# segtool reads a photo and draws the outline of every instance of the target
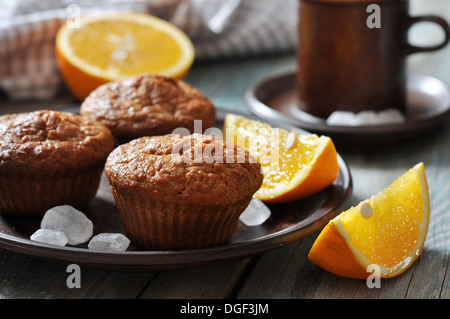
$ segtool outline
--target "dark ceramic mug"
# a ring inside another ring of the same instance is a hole
[[[434,16],[409,17],[409,0],[299,0],[299,22],[298,65],[297,84],[300,108],[308,113],[325,119],[335,110],[358,112],[364,110],[379,110],[395,108],[405,112],[406,104],[407,73],[406,58],[410,53],[440,50],[450,41],[450,27],[444,19]],[[413,24],[424,21],[432,22],[441,26],[445,34],[445,40],[439,44],[427,47],[417,47],[408,43],[408,30]]]

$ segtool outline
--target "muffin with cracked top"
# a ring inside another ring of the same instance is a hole
[[[200,248],[224,244],[237,228],[240,215],[248,205],[253,195],[261,186],[263,178],[260,164],[246,151],[238,146],[225,143],[222,139],[213,136],[197,134],[186,136],[170,134],[165,136],[143,137],[117,147],[108,157],[105,167],[105,173],[107,177],[128,236],[136,245],[149,250],[164,250]]]
[[[108,128],[102,124],[75,114],[56,111],[42,110],[41,111],[3,115],[0,119],[0,212],[17,217],[41,216],[50,208],[58,205],[67,204],[79,208],[85,205],[96,193],[107,156],[114,148],[114,138]]]
[[[153,136],[169,134],[178,128],[186,128],[190,133],[194,133],[194,120],[201,120],[202,130],[212,127],[215,121],[215,109],[211,101],[203,95],[200,91],[183,81],[161,75],[141,74],[128,79],[104,84],[92,92],[84,101],[81,106],[80,114],[101,122],[107,126],[120,143],[144,136]]]

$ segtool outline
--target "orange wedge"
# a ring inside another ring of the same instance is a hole
[[[248,150],[258,161],[262,167],[264,175],[264,180],[260,189],[254,194],[254,198],[270,203],[280,203],[294,201],[311,195],[329,186],[339,176],[339,168],[335,146],[330,138],[313,134],[301,135],[294,131],[290,132],[280,128],[273,128],[268,124],[253,120],[234,114],[227,114],[224,125],[225,140],[230,143],[236,144]]]
[[[118,12],[100,15],[81,16],[77,24],[64,24],[59,30],[56,37],[56,52],[58,64],[65,82],[70,90],[78,99],[82,100],[98,86],[107,82],[121,80],[128,77],[142,73],[154,73],[176,78],[184,78],[193,63],[195,55],[193,44],[186,34],[174,25],[168,22],[147,14]]]
[[[373,272],[368,270],[369,265],[378,266],[380,278],[388,278],[397,276],[409,268],[420,255],[427,235],[430,207],[428,186],[423,163],[419,163],[396,180],[388,187],[372,198],[362,201],[358,206],[353,207],[342,213],[329,222],[319,235],[309,253],[309,259],[316,264],[326,270],[339,276],[362,279],[366,279]]]

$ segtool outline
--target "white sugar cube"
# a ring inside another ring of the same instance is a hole
[[[248,206],[240,216],[240,221],[248,226],[255,226],[263,224],[266,220],[270,217],[271,213],[270,209],[259,199],[252,199]]]
[[[126,251],[131,241],[124,235],[120,233],[102,233],[93,237],[89,242],[88,247],[90,250],[107,252],[110,251]]]
[[[62,232],[58,230],[46,229],[38,229],[37,231],[30,236],[30,239],[34,241],[50,244],[61,246],[65,246],[68,242],[67,236]]]
[[[387,124],[390,124],[401,123],[405,121],[405,118],[402,112],[396,109],[387,109],[379,112],[379,116],[380,122]]]
[[[86,216],[86,215],[69,205],[63,205],[61,206],[57,206],[50,209],[46,212],[41,222],[41,229],[47,229],[58,230],[64,233],[67,237],[69,245],[76,245],[87,242],[92,237],[93,231],[93,224]]]
[[[366,125],[373,125],[380,124],[380,122],[378,118],[378,114],[374,111],[369,110],[365,110],[360,112],[355,115],[355,120],[354,125],[361,125],[359,126]]]
[[[334,111],[327,119],[326,121],[327,125],[336,125],[351,126],[356,125],[356,120],[355,115],[353,112],[345,111]]]

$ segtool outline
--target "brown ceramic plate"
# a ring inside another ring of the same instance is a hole
[[[63,247],[36,242],[29,239],[30,235],[39,228],[40,220],[20,220],[8,219],[0,215],[0,247],[6,249],[36,257],[66,263],[75,263],[83,266],[107,269],[132,270],[165,270],[189,268],[231,261],[257,255],[274,248],[294,242],[323,228],[328,221],[344,209],[352,192],[352,183],[350,171],[343,159],[339,155],[340,174],[336,181],[328,188],[310,197],[303,200],[286,204],[269,205],[272,211],[271,218],[260,226],[248,227],[240,223],[238,228],[227,244],[206,249],[171,251],[145,251],[131,245],[126,252],[109,253],[101,252],[95,252],[88,250],[86,244],[74,247],[69,245]],[[105,176],[103,176],[97,195],[83,210],[94,223],[94,235],[103,232],[116,232],[125,233],[122,223]],[[218,111],[217,127],[222,128],[226,112]]]
[[[419,137],[428,133],[450,116],[450,90],[447,84],[440,80],[431,76],[419,74],[412,74],[408,77],[407,98],[408,105],[405,114],[405,122],[393,125],[353,126],[327,125],[325,120],[311,115],[299,109],[295,84],[295,73],[291,72],[270,77],[249,88],[246,94],[246,102],[250,111],[265,120],[291,124],[311,132],[330,136],[337,145],[353,147],[374,147],[393,144]]]

